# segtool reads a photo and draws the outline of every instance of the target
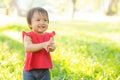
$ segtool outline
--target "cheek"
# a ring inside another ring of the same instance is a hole
[[[34,27],[38,25],[38,24],[39,23],[35,22],[31,25]]]
[[[48,27],[48,24],[46,24],[46,27]]]

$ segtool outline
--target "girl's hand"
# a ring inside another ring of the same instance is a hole
[[[48,50],[51,52],[53,52],[56,48],[54,43],[52,43],[48,46]]]
[[[54,41],[54,38],[51,38],[51,42],[49,46],[48,44],[48,49],[51,53],[52,52],[56,49]]]
[[[50,38],[50,40],[46,42],[45,41],[44,48],[47,52],[49,51],[49,47],[51,44],[52,42],[53,44],[53,38]]]

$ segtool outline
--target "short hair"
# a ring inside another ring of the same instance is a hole
[[[31,20],[33,16],[33,14],[37,11],[41,13],[41,14],[45,14],[46,17],[47,15],[48,21],[49,24],[49,18],[48,13],[44,8],[38,7],[34,7],[36,8],[32,8],[28,11],[27,16],[27,23],[30,24],[31,24]]]

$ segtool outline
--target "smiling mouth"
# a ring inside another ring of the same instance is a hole
[[[46,27],[44,26],[39,26],[40,29],[44,29]]]

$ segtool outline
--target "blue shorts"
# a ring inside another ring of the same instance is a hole
[[[36,70],[27,71],[23,70],[23,80],[50,80],[50,73],[49,69],[34,69]]]

